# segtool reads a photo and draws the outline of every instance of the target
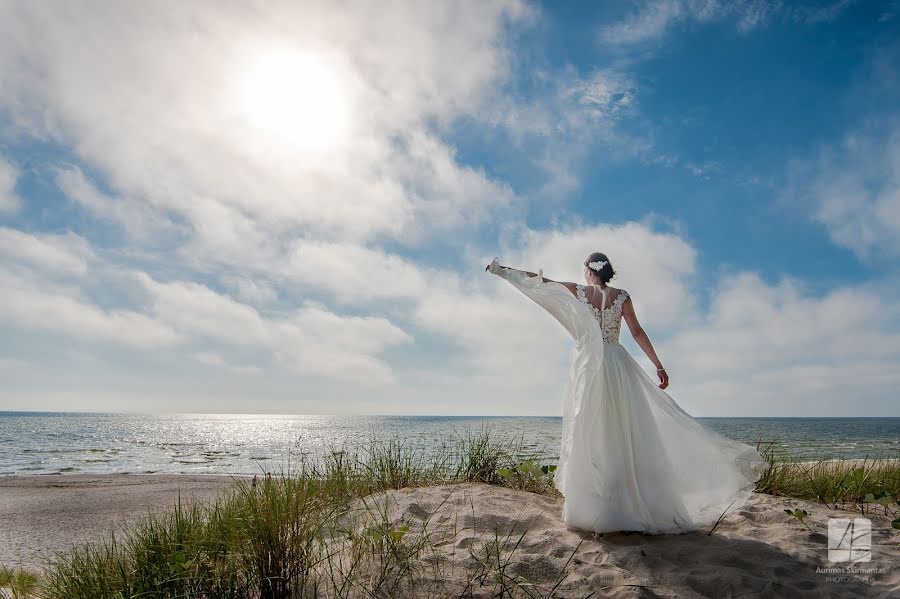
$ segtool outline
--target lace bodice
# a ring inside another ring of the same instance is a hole
[[[590,307],[596,319],[600,325],[604,341],[609,342],[618,342],[621,326],[622,306],[629,293],[623,289],[620,289],[611,304],[607,305],[605,294],[609,294],[600,289],[595,290],[595,294],[601,294],[603,309],[598,308],[591,304],[588,299],[585,292],[586,286],[581,284],[576,284],[577,298]]]

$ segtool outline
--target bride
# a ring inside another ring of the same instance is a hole
[[[500,265],[496,258],[485,269],[501,277],[556,318],[575,340],[574,356],[563,404],[563,432],[554,485],[565,497],[562,518],[567,528],[599,532],[638,531],[654,534],[687,532],[715,523],[723,513],[745,504],[766,464],[755,448],[723,436],[697,422],[664,391],[670,381],[647,335],[639,323],[628,291],[607,285],[615,273],[606,255],[596,252],[583,262],[586,285],[545,279],[541,270],[537,274]],[[622,317],[636,342],[656,366],[661,383],[657,385],[618,341]]]

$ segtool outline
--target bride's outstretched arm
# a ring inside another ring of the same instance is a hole
[[[521,272],[525,274],[529,277],[533,277],[537,276],[537,273],[522,270],[513,268],[508,266],[503,266],[497,263],[496,267],[500,269],[509,270],[515,270]],[[485,271],[490,271],[493,263],[486,265]],[[553,280],[542,277],[542,281],[545,282],[551,281]]]
[[[542,276],[542,282],[556,282],[561,284],[566,287],[574,294],[576,293],[576,284],[571,282],[556,281]],[[529,277],[536,277],[537,273],[516,269],[506,266],[500,266],[498,263],[497,267],[508,270],[516,270],[523,273]],[[491,267],[490,263],[484,270],[489,271]]]

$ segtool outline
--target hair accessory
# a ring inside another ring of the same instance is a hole
[[[587,265],[592,269],[599,272],[608,262],[604,260],[605,261],[598,261],[591,262]]]

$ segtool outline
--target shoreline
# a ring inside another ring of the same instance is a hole
[[[105,477],[128,476],[161,476],[184,477],[223,477],[248,478],[264,476],[268,474],[279,477],[283,472],[267,471],[261,471],[253,474],[237,473],[202,472],[180,472],[146,471],[137,472],[127,471],[85,471],[69,472],[57,471],[55,472],[28,472],[0,473],[0,481],[7,479],[19,477],[23,478],[32,477]],[[776,465],[800,465],[821,464],[830,465],[834,464],[851,465],[900,465],[900,457],[839,458],[803,459],[780,459],[776,461]]]
[[[0,474],[0,480],[16,478],[43,477],[49,477],[53,476],[62,477],[107,477],[130,476],[152,476],[195,477],[250,478],[254,476],[261,476],[261,474],[252,475],[246,474],[214,473],[204,473],[200,472],[194,473],[150,471],[146,472],[133,472],[126,471],[122,472],[56,472],[34,473],[10,473]],[[277,473],[270,473],[274,476]]]

